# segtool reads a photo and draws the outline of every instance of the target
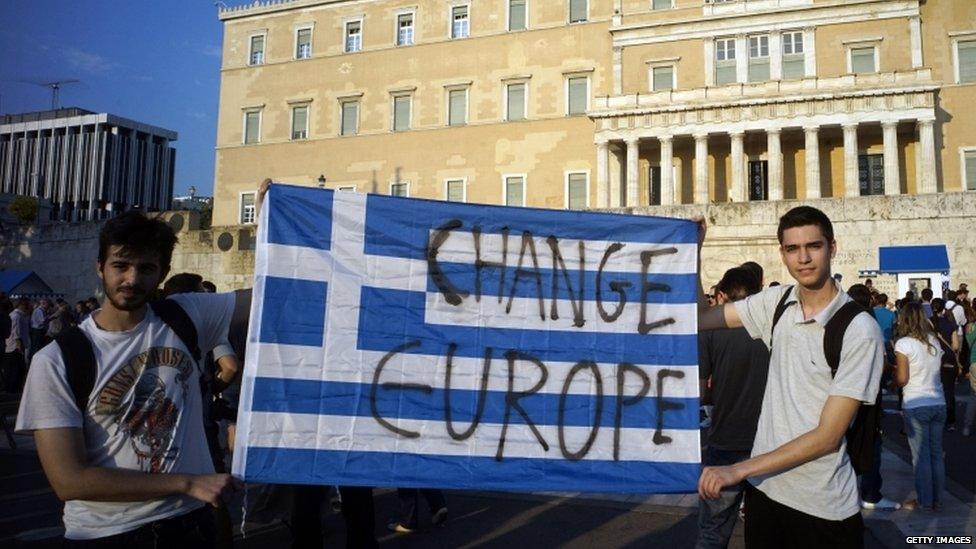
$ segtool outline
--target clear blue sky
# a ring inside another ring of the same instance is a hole
[[[75,106],[97,112],[107,112],[178,132],[174,193],[182,196],[191,185],[197,187],[199,196],[212,194],[222,29],[213,0],[0,0],[0,114],[47,110],[51,105],[51,90],[24,81],[45,82],[78,78],[80,84],[66,84],[59,93],[62,107]],[[230,5],[245,3],[227,0]]]

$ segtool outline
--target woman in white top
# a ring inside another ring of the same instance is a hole
[[[940,375],[942,349],[935,333],[920,304],[911,301],[900,310],[894,332],[896,365],[895,380],[903,389],[904,400],[903,409],[904,421],[912,456],[917,500],[906,502],[905,507],[911,509],[918,505],[935,510],[940,510],[942,506],[941,496],[945,486],[945,472],[942,454],[942,436],[946,418],[946,408]]]

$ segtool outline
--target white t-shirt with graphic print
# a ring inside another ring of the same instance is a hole
[[[59,346],[52,342],[36,354],[32,360],[15,428],[19,431],[83,426],[88,462],[91,466],[132,470],[150,473],[208,474],[214,472],[201,422],[202,400],[199,379],[200,367],[175,333],[149,309],[144,319],[133,329],[122,332],[102,331],[90,316],[79,326],[92,342],[98,371],[84,416],[80,413],[65,374],[65,367]],[[65,537],[69,539],[94,539],[130,531],[145,523],[186,513],[202,506],[202,502],[187,496],[176,495],[142,502],[100,502],[73,500],[64,503]],[[226,338],[235,300],[233,293],[213,294],[196,293],[172,296],[185,310],[196,327],[201,351],[205,353]]]

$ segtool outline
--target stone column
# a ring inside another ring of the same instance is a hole
[[[842,124],[844,144],[844,196],[860,196],[858,176],[858,155],[857,124]]]
[[[744,150],[744,132],[740,131],[731,133],[731,159],[732,163],[731,186],[729,190],[729,196],[733,202],[748,202],[748,196],[746,182],[746,170]]]
[[[626,140],[627,151],[626,152],[626,206],[631,207],[635,207],[639,205],[639,142],[637,138],[631,138]]]
[[[900,194],[898,153],[897,144],[897,122],[892,121],[882,122],[883,136],[883,145],[884,181],[885,195],[891,195]]]
[[[708,156],[708,134],[694,134],[695,146],[694,201],[697,204],[707,204],[709,199]]]
[[[769,44],[770,80],[783,80],[782,59],[782,34],[778,32],[772,32],[769,36]]]
[[[918,121],[919,139],[919,146],[921,173],[921,180],[916,191],[920,194],[938,193],[936,173],[936,156],[934,134],[934,119],[923,119]]]
[[[744,83],[748,82],[748,72],[749,50],[747,37],[744,34],[735,36],[736,70],[737,77],[736,80],[739,83]]]
[[[820,156],[818,132],[818,127],[804,127],[805,137],[805,162],[806,172],[805,176],[806,192],[806,197],[809,199],[821,198],[820,183]]]
[[[769,128],[767,131],[767,156],[769,173],[768,174],[768,182],[769,186],[768,195],[768,200],[782,200],[784,196],[783,159],[781,148],[781,128]]]
[[[659,137],[660,143],[660,165],[661,175],[660,179],[661,191],[661,205],[671,205],[677,203],[675,193],[673,177],[673,137],[668,135]]]
[[[608,168],[609,164],[609,143],[606,141],[597,141],[596,183],[597,195],[596,199],[597,207],[602,208],[608,207],[609,183],[608,178],[609,172]]]

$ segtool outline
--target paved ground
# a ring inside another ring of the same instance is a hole
[[[696,495],[647,496],[627,495],[447,493],[452,518],[444,528],[425,527],[413,535],[389,534],[383,527],[396,512],[396,496],[390,489],[376,491],[377,536],[384,547],[513,547],[691,547],[696,537]],[[18,450],[12,450],[0,437],[0,547],[59,548],[61,505],[48,486],[39,465],[30,437],[17,436]],[[945,444],[949,482],[945,509],[942,513],[866,511],[864,515],[867,526],[866,543],[869,548],[904,547],[905,536],[928,535],[976,535],[976,515],[973,492],[976,487],[976,437],[963,437],[958,433],[947,433]],[[913,496],[913,478],[904,435],[900,434],[901,417],[890,413],[883,419],[888,432],[882,464],[886,495],[899,501]],[[291,536],[286,526],[278,522],[269,524],[249,524],[247,537],[238,537],[238,546],[249,548],[274,547],[280,549],[287,547]],[[328,547],[341,547],[345,544],[341,517],[328,511],[323,515]],[[960,386],[960,410],[970,398],[968,388]],[[742,547],[742,529],[739,525],[731,547]],[[893,409],[897,400],[888,398],[885,406]]]

